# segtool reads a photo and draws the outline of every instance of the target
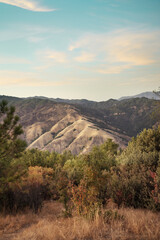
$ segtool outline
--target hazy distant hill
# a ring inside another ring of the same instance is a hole
[[[130,96],[125,96],[118,99],[116,99],[120,101],[126,99],[138,98],[142,98],[144,97],[148,99],[156,100],[160,100],[160,91],[156,93],[154,92],[144,92],[136,95]],[[91,105],[97,102],[94,101],[92,101],[85,99],[69,99],[53,98],[48,98],[51,100],[58,102],[63,102],[71,104],[80,104]],[[33,98],[44,99],[48,99],[47,97],[41,96],[36,96]]]
[[[130,99],[133,98],[140,98],[144,97],[149,99],[160,100],[160,95],[157,94],[153,92],[144,92],[142,93],[141,93],[137,95],[132,96],[128,96],[122,97],[119,99],[118,100]]]
[[[111,99],[103,102],[97,102],[84,100],[49,99],[44,97],[24,98],[19,98],[3,96],[0,96],[0,101],[5,98],[10,103],[16,106],[17,113],[20,117],[24,130],[23,138],[28,142],[28,148],[38,148],[44,150],[62,152],[65,150],[70,150],[75,154],[82,152],[84,153],[88,151],[95,145],[101,144],[109,138],[119,144],[122,148],[126,146],[131,136],[134,136],[144,128],[148,128],[156,124],[156,119],[152,118],[152,113],[157,105],[157,101],[152,99],[142,98],[125,99],[120,101]]]

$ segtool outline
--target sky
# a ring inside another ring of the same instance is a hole
[[[21,97],[39,96],[43,96],[55,98],[82,99],[86,99],[98,101],[104,101],[112,98],[116,99],[123,96],[130,96],[143,92],[157,90],[160,86],[160,0],[0,0],[0,95],[5,95]]]

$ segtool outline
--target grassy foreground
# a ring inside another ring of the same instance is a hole
[[[63,218],[63,207],[60,203],[56,202],[46,202],[43,207],[40,213],[36,215],[29,211],[25,213],[21,214],[4,216],[0,215],[0,240],[65,240],[63,239],[72,240],[152,240],[160,240],[160,213],[154,213],[150,211],[146,210],[124,209],[122,208],[118,210],[118,214],[124,217],[115,219],[108,219],[108,221],[101,216],[96,216],[94,220],[90,221],[85,219],[85,218],[74,216],[70,218]]]

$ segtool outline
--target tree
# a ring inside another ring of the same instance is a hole
[[[123,204],[129,206],[136,207],[142,207],[154,209],[160,209],[160,183],[159,173],[160,161],[160,125],[159,127],[146,130],[146,128],[139,134],[129,142],[128,146],[121,155],[117,157],[117,163],[119,163],[119,166],[113,174],[111,180],[110,178],[111,194],[113,199],[118,205]]]
[[[139,166],[144,165],[147,169],[148,167],[153,170],[157,168],[158,163],[159,159],[160,145],[160,125],[156,128],[149,129],[145,129],[139,134],[138,134],[136,138],[131,138],[133,139],[129,142],[128,146],[123,152],[120,157],[117,158],[120,163],[128,165],[132,167],[136,165]]]
[[[15,107],[11,106],[10,105],[9,107],[7,102],[3,100],[0,104],[0,193],[4,191],[7,186],[9,182],[13,181],[14,178],[17,178],[16,172],[17,172],[14,168],[14,163],[15,159],[19,158],[20,154],[23,152],[26,147],[26,142],[18,138],[23,133],[22,126],[18,123],[19,119],[19,118],[15,113]]]
[[[158,122],[159,124],[160,122],[160,100],[158,100],[155,106],[154,113],[153,111],[153,116],[152,117],[156,119]],[[155,93],[160,99],[160,86],[157,91],[153,91],[153,93]]]

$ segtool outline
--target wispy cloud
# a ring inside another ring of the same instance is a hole
[[[154,84],[158,85],[157,86],[157,88],[158,88],[160,80],[160,74],[152,73],[154,74],[145,74],[142,76],[136,76],[135,78],[135,75],[133,79],[133,77],[130,79],[119,83],[119,86],[128,86],[137,85],[137,86],[141,84],[145,84],[145,86],[150,86],[150,89],[153,89],[153,81],[154,79]]]
[[[11,5],[22,8],[27,10],[39,12],[50,12],[55,10],[56,9],[51,9],[44,7],[40,6],[37,2],[38,1],[28,0],[0,0],[0,3],[3,3]]]
[[[0,64],[8,64],[6,65],[13,64],[30,64],[32,63],[28,60],[24,58],[22,58],[10,57],[0,56]]]
[[[115,66],[109,65],[101,65],[97,68],[95,68],[95,71],[102,74],[118,74],[127,69],[129,69],[133,66],[129,65],[119,65]]]
[[[33,72],[29,72],[15,71],[7,71],[1,70],[0,73],[0,86],[15,86],[37,87],[43,87],[59,86],[68,85],[72,82],[70,81],[62,81],[64,80],[56,81],[50,81],[46,79],[45,78],[45,77]]]
[[[45,37],[41,37],[31,36],[32,37],[28,37],[28,41],[32,43],[38,43],[46,39]]]
[[[45,58],[53,61],[59,63],[63,63],[67,62],[66,54],[63,52],[56,51],[50,50],[49,50],[45,52],[44,55]]]
[[[21,24],[10,24],[8,28],[0,30],[0,42],[3,41],[10,41],[17,40],[21,39],[26,40],[30,42],[35,42],[43,40],[51,31],[51,29],[42,27],[37,25],[31,25],[23,24],[19,23]],[[53,29],[52,30],[53,32]],[[56,30],[55,31],[56,33]]]
[[[34,69],[42,72],[50,68],[56,67],[59,66],[64,67],[69,61],[68,57],[66,52],[53,50],[52,49],[49,49],[45,50],[41,50],[36,52],[36,57],[37,59],[36,66],[34,66]]]
[[[118,32],[114,35],[112,39],[109,40],[109,55],[111,58],[111,60],[115,62],[128,63],[134,66],[142,66],[149,65],[157,61],[156,57],[156,53],[160,46],[159,42],[160,32],[140,32],[124,31],[125,30]]]
[[[79,55],[80,56],[75,57],[75,60],[78,62],[85,62],[83,63],[88,62],[93,62],[95,59],[95,55],[93,53],[83,52]]]
[[[160,44],[159,40],[160,36],[160,31],[146,31],[122,29],[112,32],[104,34],[87,34],[71,44],[70,44],[69,48],[62,51],[58,51],[51,49],[44,50],[37,53],[37,59],[40,59],[39,65],[34,69],[39,70],[46,70],[54,66],[59,66],[63,69],[66,68],[82,70],[83,72],[105,74],[119,74],[122,72],[127,71],[136,67],[152,66],[160,62]]]
[[[65,30],[63,29],[59,29],[55,27],[44,27],[39,25],[19,23],[9,23],[11,24],[7,24],[7,28],[4,28],[0,29],[0,42],[4,42],[9,41],[13,42],[13,40],[17,40],[16,41],[20,40],[27,41],[30,43],[36,44],[42,42],[46,41],[46,42],[50,39],[52,39],[56,36],[54,35],[58,36],[64,33]]]
[[[94,71],[104,74],[111,74],[115,73],[116,74],[121,72],[127,69],[130,69],[137,66],[147,66],[152,65],[160,61],[159,55],[160,53],[160,44],[159,40],[160,36],[160,31],[146,31],[134,30],[122,29],[117,31],[105,34],[87,34],[77,41],[73,43],[69,46],[69,51],[77,53],[78,52],[89,53],[91,57],[88,56],[84,54],[76,57],[75,59],[80,62],[85,62],[85,57],[87,60],[87,62],[92,62],[94,58],[96,66],[94,69]]]

